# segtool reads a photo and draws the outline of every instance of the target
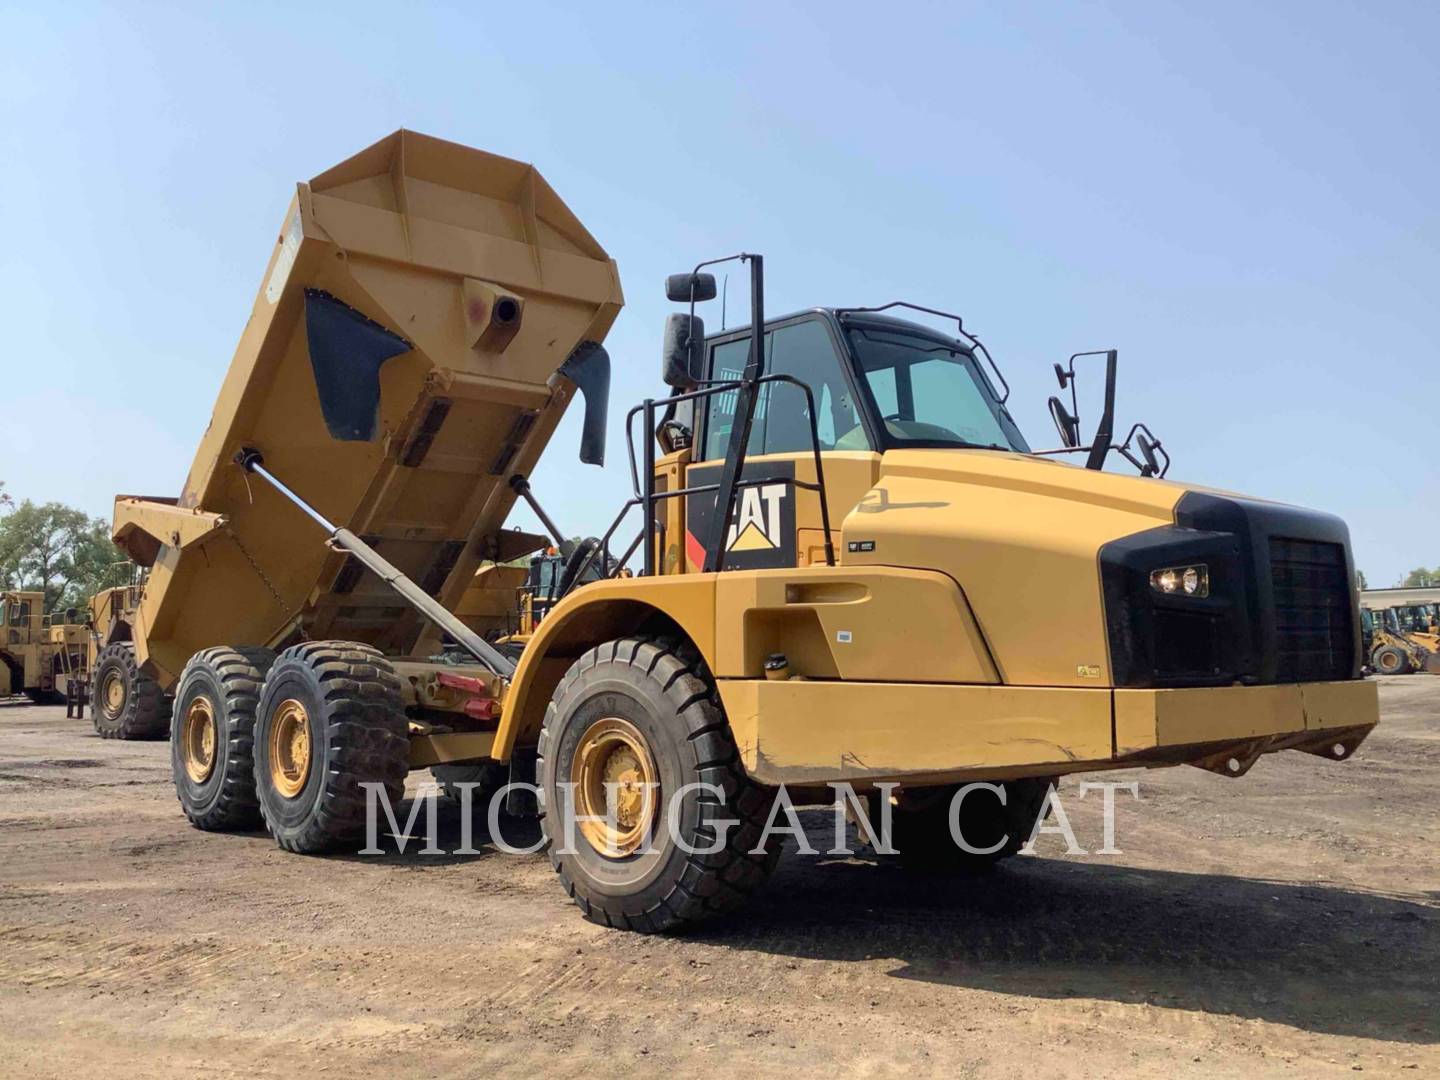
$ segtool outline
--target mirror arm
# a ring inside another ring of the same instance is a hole
[[[1093,470],[1101,470],[1113,443],[1113,432],[1116,382],[1117,350],[1106,350],[1106,377],[1102,415],[1097,427],[1085,468]]]

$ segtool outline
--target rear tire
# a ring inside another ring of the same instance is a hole
[[[766,880],[780,855],[779,841],[754,854],[767,820],[770,792],[747,777],[708,671],[693,649],[671,640],[628,638],[593,648],[573,664],[557,688],[548,707],[539,746],[542,828],[552,865],[569,894],[591,922],[646,933],[666,931],[740,908]],[[569,828],[575,846],[568,852],[561,783],[577,783],[575,812],[584,812],[585,790],[593,775],[631,785],[622,797],[631,799],[616,831],[601,823],[599,842],[578,821]],[[706,849],[723,836],[724,841],[714,853],[690,854],[676,844],[666,823],[674,816],[678,833],[691,848]],[[626,850],[647,819],[652,823],[653,842]],[[671,806],[683,785],[711,784],[722,794],[690,790],[679,804]],[[633,793],[641,783],[658,783],[658,793],[649,804]],[[604,851],[605,837],[618,842],[614,853]]]
[[[1012,856],[1029,840],[1053,783],[1050,779],[1025,779],[999,783],[1007,798],[1002,806],[996,793],[983,787],[968,792],[960,804],[958,821],[962,838],[972,847],[984,853],[966,851],[956,843],[950,829],[950,804],[962,786],[957,785],[900,792],[900,802],[892,811],[892,844],[906,868],[933,873],[979,873]],[[877,793],[871,798],[871,825],[878,831],[882,820]]]
[[[380,783],[394,808],[403,796],[409,753],[408,724],[401,697],[401,680],[384,656],[370,645],[340,641],[322,641],[296,645],[282,652],[267,676],[260,697],[255,733],[254,780],[264,821],[280,847],[300,853],[314,853],[347,847],[365,835],[367,798],[366,783]]]
[[[157,683],[142,671],[136,661],[133,642],[114,642],[100,650],[90,675],[92,724],[101,738],[130,740],[166,738],[170,731],[172,704]]]
[[[261,824],[254,783],[253,748],[256,709],[265,673],[276,657],[272,650],[261,648],[234,648],[221,646],[201,651],[188,661],[177,684],[171,726],[172,774],[180,804],[193,826],[208,831],[251,830]]]
[[[1372,658],[1373,665],[1379,674],[1388,675],[1398,675],[1410,673],[1412,669],[1408,656],[1400,649],[1391,645],[1385,645],[1376,650]]]

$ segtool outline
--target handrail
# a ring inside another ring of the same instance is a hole
[[[634,498],[646,506],[646,521],[644,541],[647,545],[646,574],[653,574],[653,503],[658,498],[719,489],[720,484],[660,493],[654,493],[654,468],[653,451],[655,399],[649,398],[627,411],[625,429]],[[763,482],[782,482],[817,492],[819,496],[826,565],[835,566],[835,558],[827,496],[824,483],[823,458],[818,435],[818,422],[813,391],[808,384],[786,373],[774,373],[758,377],[753,384],[788,383],[805,393],[810,432],[812,456],[817,478],[814,483],[796,480],[792,477],[772,477]],[[728,380],[662,399],[666,406],[737,390],[744,384],[738,380]],[[645,415],[646,463],[643,488],[636,468],[633,424],[637,412]],[[723,570],[725,554],[723,548],[718,554],[717,572]],[[754,486],[737,480],[733,487]],[[621,511],[622,518],[632,504],[628,503]]]

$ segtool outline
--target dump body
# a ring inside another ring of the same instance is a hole
[[[402,130],[297,188],[208,426],[178,500],[117,498],[114,539],[137,561],[152,568],[136,623],[137,655],[164,685],[172,683],[192,653],[220,643],[268,645],[291,635],[368,642],[393,655],[410,653],[426,631],[418,616],[367,570],[324,545],[324,532],[297,507],[232,463],[242,447],[260,451],[268,467],[324,516],[359,535],[440,602],[453,609],[483,559],[514,559],[540,542],[501,528],[515,497],[508,480],[533,468],[576,388],[559,370],[584,343],[602,341],[623,303],[615,264],[532,166]]]

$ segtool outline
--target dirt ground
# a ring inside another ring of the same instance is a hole
[[[205,835],[184,823],[170,784],[166,743],[105,743],[59,708],[0,703],[0,1074],[11,1076],[281,1076],[370,1073],[457,1076],[496,1071],[578,1075],[724,1071],[985,1076],[1213,1076],[1440,1075],[1440,677],[1382,679],[1383,727],[1345,764],[1291,752],[1267,757],[1239,781],[1184,768],[1138,773],[1142,802],[1119,798],[1117,856],[1066,856],[1056,835],[986,879],[956,883],[917,878],[870,857],[785,856],[768,888],[742,917],[676,938],[649,938],[601,929],[580,919],[541,855],[417,856],[304,858],[280,852],[265,834]],[[1100,800],[1078,801],[1073,779],[1061,791],[1081,845],[1101,847]],[[459,807],[441,803],[442,842],[459,847]],[[806,813],[816,848],[829,848],[829,817]]]

